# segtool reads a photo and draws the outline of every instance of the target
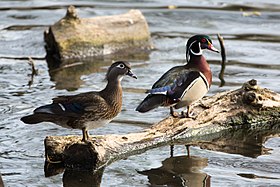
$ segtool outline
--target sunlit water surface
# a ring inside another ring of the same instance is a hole
[[[219,92],[240,87],[242,83],[251,79],[257,79],[261,86],[280,92],[280,65],[279,60],[280,42],[280,5],[279,1],[265,0],[252,1],[244,0],[231,2],[222,0],[185,2],[179,1],[108,1],[62,1],[58,2],[54,0],[39,1],[1,0],[0,5],[0,115],[0,170],[5,186],[63,186],[75,186],[71,179],[71,175],[61,174],[45,178],[44,167],[44,138],[49,135],[58,135],[81,134],[80,130],[63,129],[53,124],[43,123],[39,125],[29,126],[22,123],[19,119],[26,114],[30,114],[35,107],[49,103],[53,97],[64,94],[75,94],[88,91],[102,89],[106,83],[103,81],[106,70],[112,59],[97,63],[86,63],[68,70],[63,70],[65,74],[58,72],[49,72],[45,57],[43,33],[48,27],[64,16],[68,5],[73,4],[77,6],[78,14],[82,17],[90,17],[123,13],[132,8],[140,9],[145,16],[149,25],[156,50],[144,59],[130,59],[133,70],[138,76],[138,81],[126,77],[123,81],[124,93],[123,111],[115,121],[104,127],[91,131],[91,134],[104,134],[136,132],[168,116],[168,109],[160,108],[148,113],[140,114],[134,111],[138,103],[145,97],[144,90],[150,87],[155,80],[164,72],[173,66],[184,63],[185,53],[185,42],[192,34],[203,33],[208,34],[213,38],[214,44],[219,47],[215,34],[219,33],[224,36],[228,62],[225,73],[226,86],[219,87],[220,56],[209,52],[204,53],[209,62],[214,76],[214,82],[208,95],[212,95]],[[170,158],[170,150],[168,146],[156,148],[114,163],[106,168],[102,176],[101,186],[147,186],[151,185],[196,186],[208,185],[215,186],[280,186],[280,141],[279,134],[275,133],[272,138],[268,138],[264,141],[251,141],[249,145],[261,150],[268,150],[259,154],[238,152],[232,154],[191,147],[191,158],[186,157],[186,150],[184,146],[175,146],[174,157]],[[31,67],[28,63],[28,57],[32,57],[39,74],[33,78],[33,84],[29,87]],[[257,11],[260,15],[243,16],[244,11],[248,12]],[[95,186],[90,179],[84,186]],[[176,5],[177,9],[168,9],[168,5]]]

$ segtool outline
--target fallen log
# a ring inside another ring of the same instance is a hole
[[[68,59],[78,59],[88,57],[93,57],[106,55],[116,53],[120,53],[131,54],[143,51],[147,51],[153,48],[148,25],[145,18],[139,10],[131,10],[127,13],[120,15],[102,16],[91,18],[82,18],[78,17],[76,10],[74,6],[70,6],[67,11],[66,16],[51,26],[44,32],[44,38],[46,45],[47,56],[50,56],[62,62]]]
[[[116,160],[126,158],[131,155],[140,153],[152,148],[164,145],[175,144],[201,145],[205,142],[211,142],[220,137],[233,137],[234,132],[238,132],[238,129],[272,129],[279,128],[280,116],[280,94],[274,92],[270,90],[258,86],[256,80],[252,80],[243,84],[242,88],[231,91],[222,92],[210,97],[206,97],[194,105],[194,111],[197,115],[196,119],[188,118],[183,119],[168,117],[146,129],[140,132],[121,135],[100,135],[91,137],[93,143],[89,144],[82,143],[80,136],[49,136],[45,138],[45,151],[46,161],[51,163],[62,162],[67,168],[99,169]]]

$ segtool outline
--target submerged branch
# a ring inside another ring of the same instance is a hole
[[[225,50],[223,37],[218,34],[217,36],[220,44],[221,50],[221,58],[222,56],[221,69],[219,75],[219,79],[221,80],[220,87],[224,86],[225,82],[224,77],[225,66],[227,65],[225,65],[226,61],[226,55]]]
[[[34,76],[38,75],[38,71],[35,67],[34,61],[30,56],[28,60],[28,62],[31,66],[31,71],[32,71],[30,75],[31,76],[29,82],[28,81],[28,85],[30,88],[33,83]]]

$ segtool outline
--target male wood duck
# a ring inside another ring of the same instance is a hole
[[[191,110],[190,108],[191,104],[202,98],[208,91],[211,85],[212,81],[212,74],[209,65],[206,60],[202,54],[202,49],[207,49],[215,52],[219,52],[213,45],[211,40],[209,36],[205,35],[196,35],[191,37],[188,41],[186,45],[186,58],[187,64],[180,66],[173,67],[164,74],[163,74],[159,80],[155,82],[151,89],[146,92],[150,94],[140,103],[136,110],[143,113],[151,110],[156,108],[160,106],[170,106],[170,114],[175,117],[179,116],[175,114],[173,106],[176,109],[186,106],[188,111],[183,111],[180,117],[191,117]]]
[[[83,137],[82,141],[88,142],[89,137],[88,130],[99,127],[108,123],[121,111],[122,103],[122,92],[121,81],[124,75],[127,75],[137,79],[136,75],[132,73],[130,63],[122,61],[119,61],[112,64],[109,68],[106,75],[106,79],[108,82],[106,86],[103,90],[99,91],[95,91],[69,96],[61,96],[54,98],[52,104],[42,106],[34,110],[34,114],[20,118],[25,123],[30,124],[34,124],[42,122],[52,122],[66,128],[81,129],[83,133]]]

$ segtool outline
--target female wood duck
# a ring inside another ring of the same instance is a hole
[[[130,63],[122,61],[119,61],[112,64],[109,68],[106,75],[106,79],[108,82],[105,88],[99,92],[95,91],[69,96],[60,96],[53,99],[53,103],[48,105],[42,106],[34,110],[34,114],[20,118],[25,123],[30,124],[34,124],[42,122],[52,122],[64,127],[68,128],[81,129],[83,133],[83,137],[82,141],[88,142],[89,137],[88,130],[99,127],[108,123],[121,111],[122,101],[122,92],[121,81],[124,75],[127,75],[137,79],[136,75],[132,74]]]
[[[195,35],[189,39],[186,45],[186,57],[187,63],[186,65],[173,67],[164,74],[162,76],[152,87],[152,89],[147,91],[149,94],[140,104],[136,109],[137,111],[142,112],[146,112],[160,106],[170,106],[170,112],[172,116],[177,117],[178,115],[174,113],[173,106],[177,109],[186,106],[187,108],[187,112],[182,112],[182,117],[191,117],[190,109],[190,105],[196,101],[202,98],[208,91],[211,85],[212,81],[212,74],[209,66],[206,60],[202,54],[202,49],[207,49],[215,52],[219,52],[212,44],[210,37],[206,35]]]

